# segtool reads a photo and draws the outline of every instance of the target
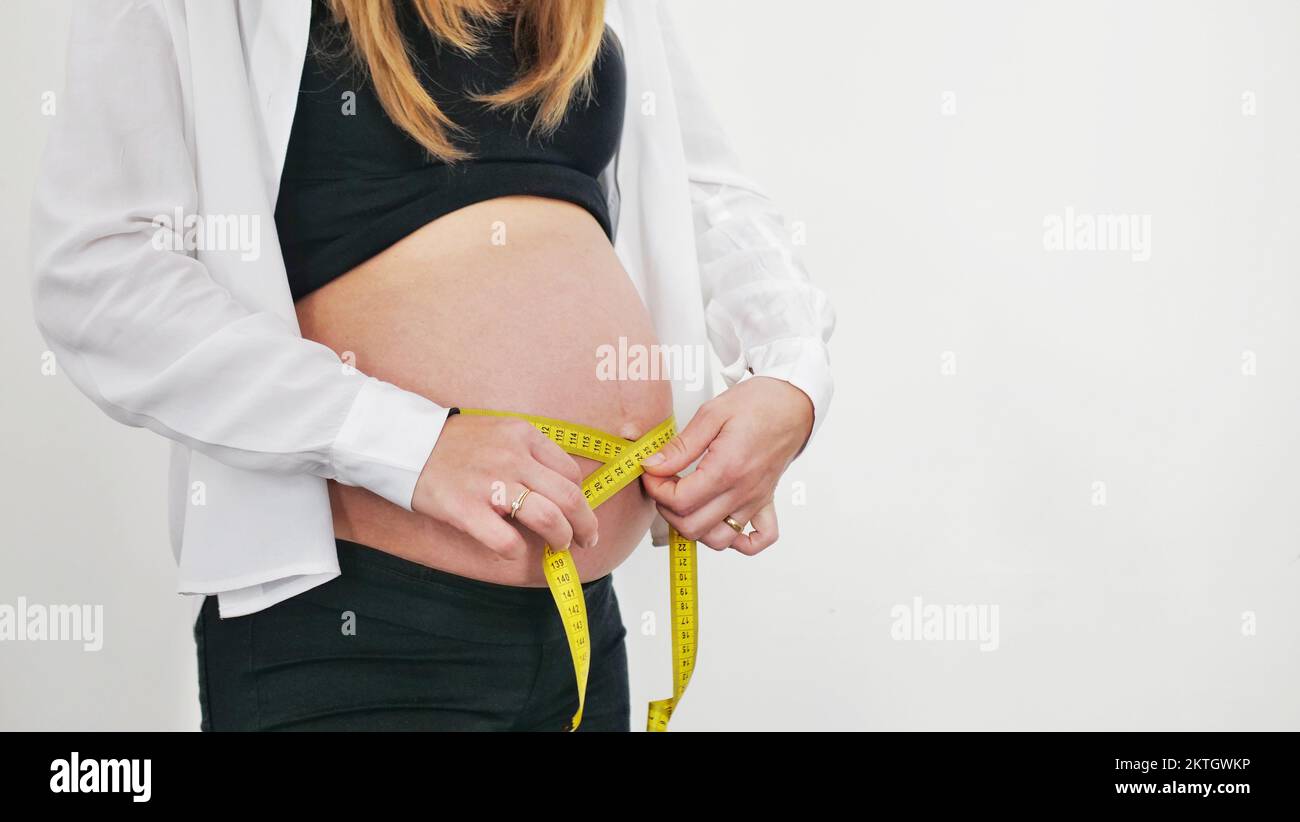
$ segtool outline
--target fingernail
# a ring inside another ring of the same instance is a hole
[[[656,465],[664,461],[664,455],[661,453],[656,453],[642,460],[642,465],[649,465],[651,466]]]
[[[589,545],[589,549],[593,549],[597,546],[599,538],[598,535],[595,535]]]

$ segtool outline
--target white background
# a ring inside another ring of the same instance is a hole
[[[1300,443],[1300,240],[1300,5],[1292,2],[900,2],[671,0],[699,73],[752,172],[807,232],[804,260],[840,315],[832,347],[838,390],[824,428],[778,489],[783,540],[756,560],[701,548],[702,634],[699,665],[675,729],[1300,729]],[[68,2],[9,2],[0,53],[0,264],[0,461],[0,602],[103,603],[107,644],[96,654],[67,643],[0,643],[0,729],[194,729],[199,721],[193,645],[165,534],[165,441],[109,421],[62,378],[41,376],[42,343],[30,318],[26,256],[27,211],[34,168],[49,122],[40,112],[41,93],[59,89]],[[643,636],[644,612],[662,612],[668,595],[664,552],[647,544],[615,576],[630,635],[634,727],[641,727],[645,700],[669,695],[667,636]],[[1084,213],[1151,215],[1151,259],[1141,264],[1122,252],[1044,250],[1043,219],[1068,207]],[[928,603],[997,605],[1000,647],[986,653],[970,642],[894,641],[890,609],[920,596]],[[1242,373],[1248,351],[1258,371]]]

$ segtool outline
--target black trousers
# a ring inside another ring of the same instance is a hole
[[[480,581],[425,567],[359,544],[337,540],[342,576],[262,611],[240,617],[219,619],[216,596],[207,597],[195,626],[203,730],[562,730],[578,706],[573,667],[562,625],[548,589],[511,586]],[[611,575],[583,584],[593,649],[584,715],[579,731],[630,731],[626,636]]]

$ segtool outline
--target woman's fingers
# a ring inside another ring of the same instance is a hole
[[[530,424],[525,422],[527,429],[524,433],[529,451],[534,459],[567,479],[575,485],[580,484],[583,478],[577,462],[556,443]]]
[[[726,421],[726,415],[717,411],[712,403],[705,403],[695,414],[685,428],[665,444],[662,449],[641,463],[647,474],[666,477],[671,476],[683,470],[702,455],[711,445]]]
[[[700,510],[725,493],[732,492],[739,486],[750,484],[755,473],[754,465],[745,456],[753,449],[746,445],[744,438],[723,432],[708,445],[708,450],[693,471],[682,477],[656,477],[648,474],[643,476],[643,484],[649,496],[661,505],[683,517],[687,517]]]
[[[753,508],[738,510],[730,514],[723,514],[719,521],[708,529],[701,541],[705,544],[717,550],[723,550],[727,548],[736,547],[736,544],[744,535],[733,528],[725,522],[725,517],[731,516],[744,527],[751,519]]]
[[[723,521],[726,516],[733,515],[739,518],[741,510],[756,510],[763,502],[746,504],[746,500],[736,491],[728,491],[711,500],[699,509],[685,516],[679,515],[661,506],[659,509],[664,518],[677,529],[678,533],[690,539],[694,539],[716,549],[728,548],[736,532],[725,525]]]
[[[733,548],[747,555],[754,555],[775,543],[779,535],[774,504],[770,501],[738,505],[722,496],[701,511],[688,517],[681,517],[661,507],[658,512],[684,537],[695,540],[715,550]],[[755,530],[748,534],[739,533],[724,521],[727,516],[732,516],[743,525],[752,524]],[[706,518],[703,522],[698,517]]]
[[[540,492],[531,491],[517,511],[513,522],[526,528],[539,536],[556,551],[568,549],[573,541],[573,531],[569,521],[557,505]]]
[[[701,540],[705,544],[718,550],[733,548],[739,550],[742,545],[748,546],[747,537],[730,526],[725,521],[729,515],[743,526],[748,525],[756,515],[757,511],[765,506],[766,501],[745,504],[728,511],[724,508],[711,509],[711,513],[714,517]]]
[[[529,544],[520,528],[527,528],[557,549],[569,547],[577,533],[580,547],[596,543],[598,521],[582,493],[578,463],[528,422],[520,419],[456,415],[448,421],[419,478],[411,508],[462,531],[505,560],[524,559]],[[515,518],[510,521],[511,506],[527,487],[531,490]]]
[[[581,490],[582,474],[576,461],[557,444],[526,422],[528,430],[524,432],[530,455],[536,462],[524,466],[519,479],[523,485],[544,496],[558,508],[567,521],[572,532],[570,539],[581,548],[594,547],[597,541],[598,520]],[[559,549],[568,543],[551,543],[552,547]]]
[[[530,504],[534,495],[539,493],[553,504],[568,522],[574,542],[581,548],[593,548],[597,541],[598,519],[582,492],[581,487],[543,464],[535,463],[525,469],[520,481],[532,491],[525,504]],[[565,543],[551,543],[558,550]]]
[[[719,460],[707,465],[715,453],[711,451],[696,469],[684,477],[657,477],[643,474],[642,483],[648,496],[664,508],[686,518],[701,511],[720,496],[731,492],[741,478],[739,470],[725,469],[725,464]]]
[[[527,543],[520,531],[490,509],[476,507],[456,526],[504,560],[521,560],[526,556]]]
[[[770,501],[753,515],[751,522],[753,530],[744,535],[738,535],[731,547],[743,554],[751,556],[755,555],[774,544],[779,539],[779,533],[776,510],[774,502]]]

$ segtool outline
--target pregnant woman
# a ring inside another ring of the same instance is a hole
[[[655,525],[716,548],[755,554],[777,539],[773,489],[822,421],[832,391],[826,347],[833,311],[793,258],[779,215],[739,170],[679,53],[668,19],[654,3],[573,0],[219,0],[204,4],[160,1],[91,3],[77,13],[69,51],[68,89],[46,158],[32,218],[37,322],[71,381],[113,417],[172,439],[172,527],[183,592],[202,595],[195,625],[204,729],[564,729],[579,707],[570,647],[543,569],[546,545],[571,558],[585,602],[591,664],[580,730],[628,730],[627,655],[612,573]],[[572,421],[633,442],[676,413],[690,422],[642,465],[646,473],[592,510],[580,485],[601,462],[568,453],[527,420],[468,412],[491,409]],[[613,352],[679,352],[668,369],[601,368]],[[709,343],[722,359],[727,391],[707,397],[707,358],[689,356]]]

